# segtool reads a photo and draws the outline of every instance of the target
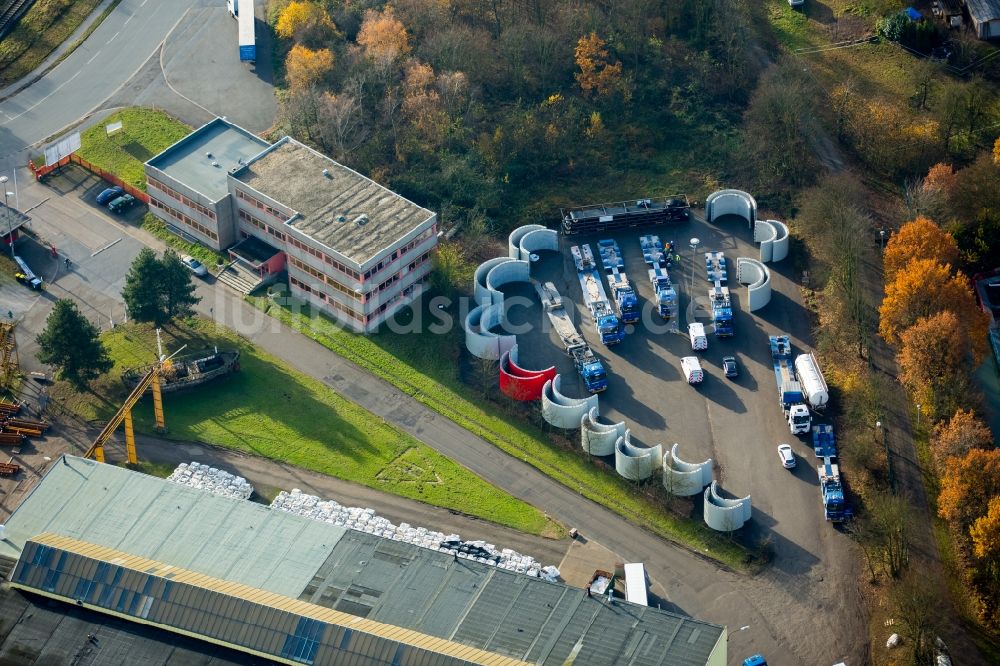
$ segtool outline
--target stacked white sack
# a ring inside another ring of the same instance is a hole
[[[200,489],[216,495],[245,500],[251,496],[254,490],[251,484],[244,478],[204,464],[194,462],[190,463],[180,463],[176,469],[168,476],[167,480],[178,484]]]

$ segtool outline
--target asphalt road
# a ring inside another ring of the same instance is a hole
[[[0,104],[0,160],[58,132],[99,106],[136,72],[157,49],[160,43],[193,3],[189,0],[123,0],[87,40],[68,57],[40,80]]]
[[[780,429],[756,439],[752,436],[758,420],[771,429],[781,425],[772,397],[773,378],[751,364],[751,378],[744,378],[747,402],[756,387],[761,405],[746,408],[753,420],[733,419],[727,427],[735,444],[742,442],[753,454],[740,456],[739,449],[714,441],[727,483],[738,491],[745,487],[761,497],[759,515],[765,528],[774,531],[778,562],[755,578],[733,574],[689,551],[671,545],[506,454],[403,393],[264,314],[219,285],[201,283],[199,309],[305,373],[316,378],[373,413],[384,418],[503,489],[539,507],[564,524],[578,527],[584,535],[608,546],[628,561],[644,561],[651,578],[667,590],[667,598],[680,611],[730,627],[730,663],[752,652],[762,651],[777,663],[860,663],[865,633],[854,603],[855,588],[846,541],[819,517],[818,494],[805,476],[791,478],[778,465],[771,438],[781,436]],[[122,237],[123,260],[144,243],[160,248],[160,242],[93,207],[82,190],[63,187],[63,194],[35,184],[22,197],[34,202],[53,196],[43,207],[68,206],[62,222],[38,213],[34,227],[44,238],[63,233],[86,248],[96,244],[89,236]],[[56,277],[52,288],[74,296],[77,289],[88,289],[86,298],[100,312],[119,303],[120,261],[80,252],[73,275]],[[700,411],[681,412],[669,422],[701,422],[715,406],[708,393]],[[26,333],[43,321],[45,307],[32,307],[25,320]],[[800,522],[819,535],[817,544],[808,543],[795,533]],[[71,222],[72,209],[87,219],[101,220],[106,229]],[[747,322],[739,321],[744,336],[751,336]],[[22,360],[28,362],[29,349],[22,349]],[[773,312],[782,306],[780,299],[770,306]],[[762,455],[759,472],[753,457]],[[793,526],[786,534],[779,530],[786,524]],[[707,382],[724,382],[713,375]],[[700,445],[693,435],[689,445]]]

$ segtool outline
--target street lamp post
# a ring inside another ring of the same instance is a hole
[[[921,404],[917,402],[916,407],[916,425],[919,429],[920,424],[921,408]]]
[[[12,257],[14,257],[12,221],[10,214],[10,211],[8,203],[8,197],[11,193],[6,191],[6,184],[9,180],[8,176],[4,175],[0,177],[0,187],[2,187],[4,194],[5,216],[7,217],[8,225],[8,240]]]
[[[880,229],[879,233],[880,235],[880,250],[884,252],[885,229]]]

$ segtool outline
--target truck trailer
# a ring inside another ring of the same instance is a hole
[[[593,394],[607,390],[607,375],[601,362],[578,331],[563,305],[562,299],[552,282],[542,284],[535,282],[543,307],[561,340],[566,354],[572,358],[577,371],[589,392]]]
[[[813,410],[820,411],[825,407],[829,400],[829,389],[814,353],[800,354],[795,359],[794,366],[799,380],[804,390],[804,396]]]
[[[624,328],[612,309],[595,264],[593,254],[589,243],[581,246],[572,246],[571,252],[577,271],[585,304],[592,315],[598,335],[603,343],[607,345],[618,344],[624,339]]]
[[[642,235],[639,239],[645,263],[652,268],[662,268],[666,269],[672,267],[674,256],[674,240],[665,245],[657,235]]]
[[[669,320],[676,316],[677,312],[677,295],[672,285],[669,275],[665,269],[657,267],[649,269],[648,274],[650,282],[653,287],[657,300],[657,313],[665,320]]]
[[[726,286],[728,280],[727,267],[724,253],[720,251],[714,252],[705,252],[707,278],[709,283],[719,283]]]
[[[599,253],[617,314],[624,324],[633,324],[639,322],[641,314],[637,295],[624,271],[624,261],[619,245],[612,239],[598,241]]]
[[[690,216],[690,203],[686,195],[681,194],[663,198],[653,199],[649,198],[623,202],[589,205],[561,210],[562,223],[561,228],[563,233],[567,235],[616,231],[662,223],[687,221]]]
[[[720,282],[715,282],[714,286],[708,293],[711,306],[712,320],[714,327],[714,334],[718,337],[732,337],[734,334],[733,317],[733,313],[729,289]]]
[[[784,334],[768,337],[778,391],[779,402],[791,433],[795,435],[809,433],[811,426],[811,417],[808,408],[804,403],[804,398],[800,383],[797,381],[792,361],[792,350],[789,335]]]
[[[237,19],[238,25],[238,35],[239,55],[240,61],[254,62],[256,58],[255,29],[255,15],[254,0],[227,0],[227,8],[231,15]]]

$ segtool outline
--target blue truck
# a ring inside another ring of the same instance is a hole
[[[839,468],[835,457],[827,456],[822,459],[822,463],[817,468],[825,519],[830,522],[839,523],[845,521],[849,514],[846,505]]]
[[[624,327],[619,319],[612,309],[597,270],[590,244],[585,244],[581,246],[572,246],[571,251],[576,268],[585,304],[593,317],[596,329],[603,343],[607,345],[619,344],[624,338]]]
[[[573,359],[576,370],[590,393],[598,393],[607,389],[607,375],[601,362],[579,332],[564,307],[561,297],[553,284],[549,282],[542,284],[535,282],[535,286],[543,306],[567,353]]]
[[[720,282],[716,282],[713,288],[709,290],[709,297],[711,306],[712,318],[712,322],[714,326],[714,332],[717,337],[731,337],[734,335],[733,312],[729,289]]]
[[[780,403],[786,421],[792,434],[800,435],[810,432],[811,426],[811,417],[800,384],[796,378],[792,357],[792,350],[789,335],[783,334],[768,337]]]
[[[639,322],[641,314],[637,295],[624,270],[624,262],[620,248],[616,241],[612,239],[598,241],[598,250],[618,316],[624,324],[633,324]]]
[[[648,274],[650,282],[656,294],[657,311],[660,317],[667,321],[677,316],[677,295],[666,269],[657,267],[649,269]]]

